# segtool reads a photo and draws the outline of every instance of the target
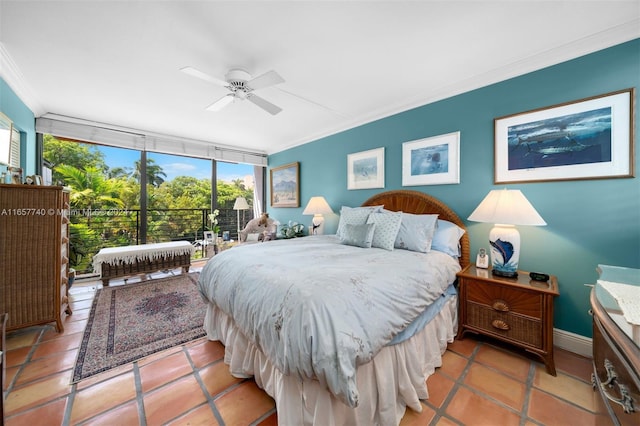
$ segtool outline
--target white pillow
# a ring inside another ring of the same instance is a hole
[[[394,247],[396,248],[425,253],[430,252],[433,238],[436,229],[438,214],[417,214],[403,213],[400,227],[395,242]]]
[[[437,224],[437,228],[432,241],[431,249],[443,252],[455,257],[460,257],[460,245],[459,240],[466,231],[453,223],[445,220],[438,219]]]
[[[259,241],[259,238],[260,234],[258,233],[248,233],[246,237],[246,242],[255,242]]]
[[[386,212],[382,213],[371,213],[366,222],[375,224],[375,229],[373,237],[372,246],[385,249],[390,251],[394,249],[394,245],[402,219],[402,212]]]
[[[365,224],[370,213],[380,211],[383,206],[377,206],[357,207],[353,208],[342,205],[338,227],[336,234],[339,237],[341,237],[344,231],[345,224],[358,225]]]

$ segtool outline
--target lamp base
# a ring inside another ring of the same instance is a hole
[[[318,214],[314,215],[310,229],[310,235],[323,235],[324,233],[324,219],[322,215]]]
[[[495,275],[503,277],[511,278],[515,278],[518,276],[517,272],[508,272],[497,270],[492,270],[492,274]]]
[[[520,254],[520,234],[514,226],[508,225],[496,224],[494,228],[490,231],[489,241],[491,248],[492,273],[499,276],[508,277],[517,277],[517,271]]]

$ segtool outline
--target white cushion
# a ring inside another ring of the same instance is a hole
[[[432,241],[436,229],[438,214],[417,214],[403,213],[402,220],[394,246],[396,248],[425,253],[431,251]]]

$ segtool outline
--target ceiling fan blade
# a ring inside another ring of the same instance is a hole
[[[207,74],[192,67],[188,66],[179,70],[187,74],[218,85],[225,87],[229,85],[226,81],[213,77]]]
[[[276,88],[282,92],[308,103],[323,109],[329,112],[342,117],[345,118],[351,118],[348,115],[330,108],[318,103],[304,97],[291,92],[281,88]]]
[[[285,81],[279,74],[274,71],[270,71],[248,81],[246,85],[253,90],[255,90],[270,86],[281,83]]]
[[[233,102],[234,98],[234,94],[228,94],[218,100],[207,107],[206,110],[211,111],[219,111],[229,104]]]
[[[279,107],[252,93],[249,93],[246,99],[273,115],[275,115],[282,111],[282,108]]]

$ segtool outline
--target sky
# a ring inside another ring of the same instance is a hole
[[[211,164],[210,160],[200,159],[188,157],[147,152],[147,159],[153,159],[156,164],[162,167],[163,171],[168,176],[164,179],[167,181],[171,180],[177,176],[191,176],[198,179],[205,178],[210,179],[211,175]],[[126,167],[133,168],[135,161],[139,160],[140,156],[139,151],[120,148],[116,148],[98,145],[92,145],[104,154],[105,163],[111,168],[118,167]],[[217,161],[217,171],[218,179],[226,182],[230,182],[236,179],[243,179],[248,175],[253,175],[253,166],[245,164],[226,163]]]

